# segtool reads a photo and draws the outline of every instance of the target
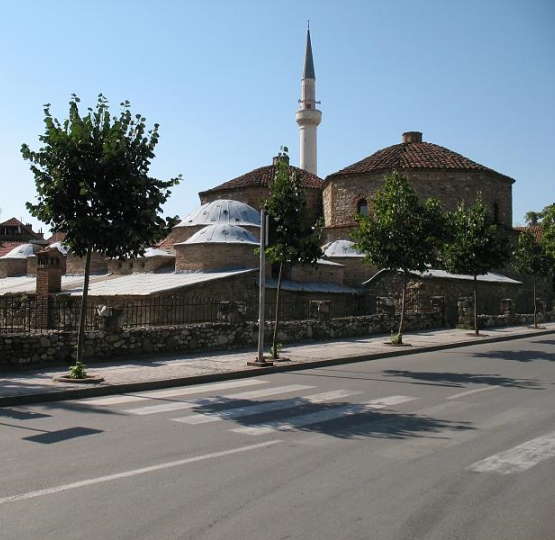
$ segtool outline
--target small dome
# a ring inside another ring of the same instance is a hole
[[[59,250],[63,255],[67,255],[69,248],[64,243],[60,242],[56,242],[49,245],[49,248],[55,248]]]
[[[22,244],[15,247],[5,255],[1,258],[12,259],[25,259],[30,256],[32,256],[42,247],[35,244]]]
[[[242,227],[235,225],[216,224],[207,226],[197,232],[184,242],[176,245],[203,243],[220,243],[233,244],[237,243],[246,244],[251,244],[256,247],[260,244],[259,240],[251,233]]]
[[[243,226],[247,225],[252,226],[260,226],[260,212],[248,205],[237,201],[225,199],[221,199],[203,205],[194,211],[181,221],[176,227],[187,227],[192,226],[222,224]]]
[[[355,257],[359,258],[363,257],[363,254],[356,250],[354,248],[355,243],[351,241],[347,240],[337,240],[323,246],[324,255],[327,257]]]
[[[166,251],[162,249],[154,247],[150,247],[145,250],[145,252],[143,256],[145,258],[158,257],[156,256],[167,257],[174,257]]]

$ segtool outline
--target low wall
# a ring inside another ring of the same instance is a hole
[[[116,358],[169,353],[250,348],[256,348],[258,340],[258,323],[203,323],[190,325],[142,328],[118,332],[95,332],[86,334],[85,352],[88,363]],[[76,333],[53,332],[41,334],[0,334],[0,368],[26,367],[31,368],[39,365],[73,363],[77,340]],[[398,318],[383,314],[362,317],[352,317],[329,320],[306,320],[280,323],[279,342],[286,343],[313,340],[337,339],[375,334],[388,334],[398,327]],[[405,320],[405,331],[442,327],[442,313],[429,314],[407,314]],[[265,343],[271,343],[273,332],[273,323],[266,323]]]

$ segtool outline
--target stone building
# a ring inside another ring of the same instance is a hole
[[[453,151],[432,143],[423,142],[421,132],[405,132],[401,143],[383,149],[326,177],[323,189],[323,209],[326,237],[328,241],[348,238],[349,231],[355,226],[354,216],[371,213],[373,197],[383,184],[384,176],[396,171],[406,176],[421,198],[435,197],[440,200],[444,209],[452,212],[462,201],[467,205],[473,205],[480,193],[495,222],[507,228],[512,227],[512,189],[513,179],[475,162]]]

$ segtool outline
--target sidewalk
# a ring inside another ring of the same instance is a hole
[[[389,342],[389,337],[382,335],[321,342],[299,343],[285,346],[281,353],[283,360],[275,362],[273,367],[264,368],[247,366],[247,362],[257,360],[257,351],[251,349],[228,352],[214,351],[192,354],[175,354],[137,360],[121,359],[108,362],[88,364],[88,374],[101,377],[105,380],[99,384],[67,383],[58,382],[53,379],[69,373],[66,367],[0,373],[0,407],[132,392],[265,374],[280,371],[287,371],[374,359],[464,346],[502,341],[523,337],[555,334],[555,322],[548,322],[537,330],[525,326],[484,329],[477,338],[468,330],[452,329],[411,332],[403,336],[407,346],[392,346]]]

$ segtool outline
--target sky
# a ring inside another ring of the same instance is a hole
[[[323,178],[386,147],[400,143],[405,131],[421,131],[425,142],[438,144],[516,180],[513,189],[513,225],[524,224],[526,211],[538,211],[555,200],[555,1],[547,0],[156,0],[0,0],[0,222],[14,217],[49,231],[28,213],[24,203],[37,200],[34,178],[20,151],[22,142],[37,150],[44,130],[43,104],[50,103],[53,116],[64,121],[72,93],[79,96],[84,110],[95,105],[98,94],[106,96],[113,112],[119,113],[121,101],[130,100],[132,113],[145,115],[148,125],[160,124],[160,137],[150,174],[165,181],[180,174],[184,177],[164,207],[164,215],[185,217],[200,205],[198,193],[270,163],[283,145],[288,147],[292,165],[299,166],[299,130],[294,118],[300,96],[308,20],[310,25],[316,77],[316,94],[323,116],[318,132],[318,175]]]

